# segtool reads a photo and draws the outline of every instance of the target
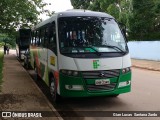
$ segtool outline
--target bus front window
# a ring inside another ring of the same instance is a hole
[[[95,17],[61,17],[63,18],[59,18],[58,23],[59,21],[59,33],[60,49],[61,53],[90,53],[95,52],[104,53],[113,52],[111,53],[117,52],[121,53],[126,53],[127,51],[126,43],[122,34],[117,24],[114,19],[105,18]]]

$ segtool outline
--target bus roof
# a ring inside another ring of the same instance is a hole
[[[74,10],[69,10],[62,12],[61,11],[58,15],[58,17],[63,17],[78,16],[92,16],[99,17],[103,17],[114,18],[112,16],[108,14],[103,12],[99,12],[87,10],[77,9],[72,9]]]
[[[88,17],[86,16],[94,17],[92,16],[97,17],[101,17],[114,18],[114,17],[108,14],[103,12],[99,12],[87,10],[77,9],[71,9],[73,10],[69,10],[62,12],[56,13],[48,19],[44,21],[43,21],[37,25],[35,26],[35,30],[36,29],[42,26],[53,22],[55,18],[66,17],[75,17],[78,16],[76,17],[80,16],[82,17],[82,16],[86,17],[84,16]]]

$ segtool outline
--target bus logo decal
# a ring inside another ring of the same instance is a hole
[[[98,69],[99,65],[100,67],[99,60],[93,60],[93,67],[94,69]]]
[[[55,66],[55,57],[54,56],[50,56],[50,64],[54,66]]]

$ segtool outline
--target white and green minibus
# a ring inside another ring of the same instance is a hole
[[[32,31],[31,43],[30,48],[30,59],[31,65],[36,71],[38,76],[49,86],[51,94],[54,100],[57,101],[60,96],[65,97],[80,97],[103,96],[116,96],[122,93],[130,92],[131,88],[131,62],[129,52],[127,45],[125,36],[123,30],[119,26],[115,19],[111,15],[104,13],[100,12],[96,12],[85,10],[70,10],[63,12],[57,13],[48,19],[36,25]]]

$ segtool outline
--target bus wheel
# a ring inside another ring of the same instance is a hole
[[[56,102],[60,101],[60,97],[57,93],[56,84],[55,85],[55,80],[52,76],[50,79],[50,86],[49,84],[50,92],[51,96],[54,102]]]

